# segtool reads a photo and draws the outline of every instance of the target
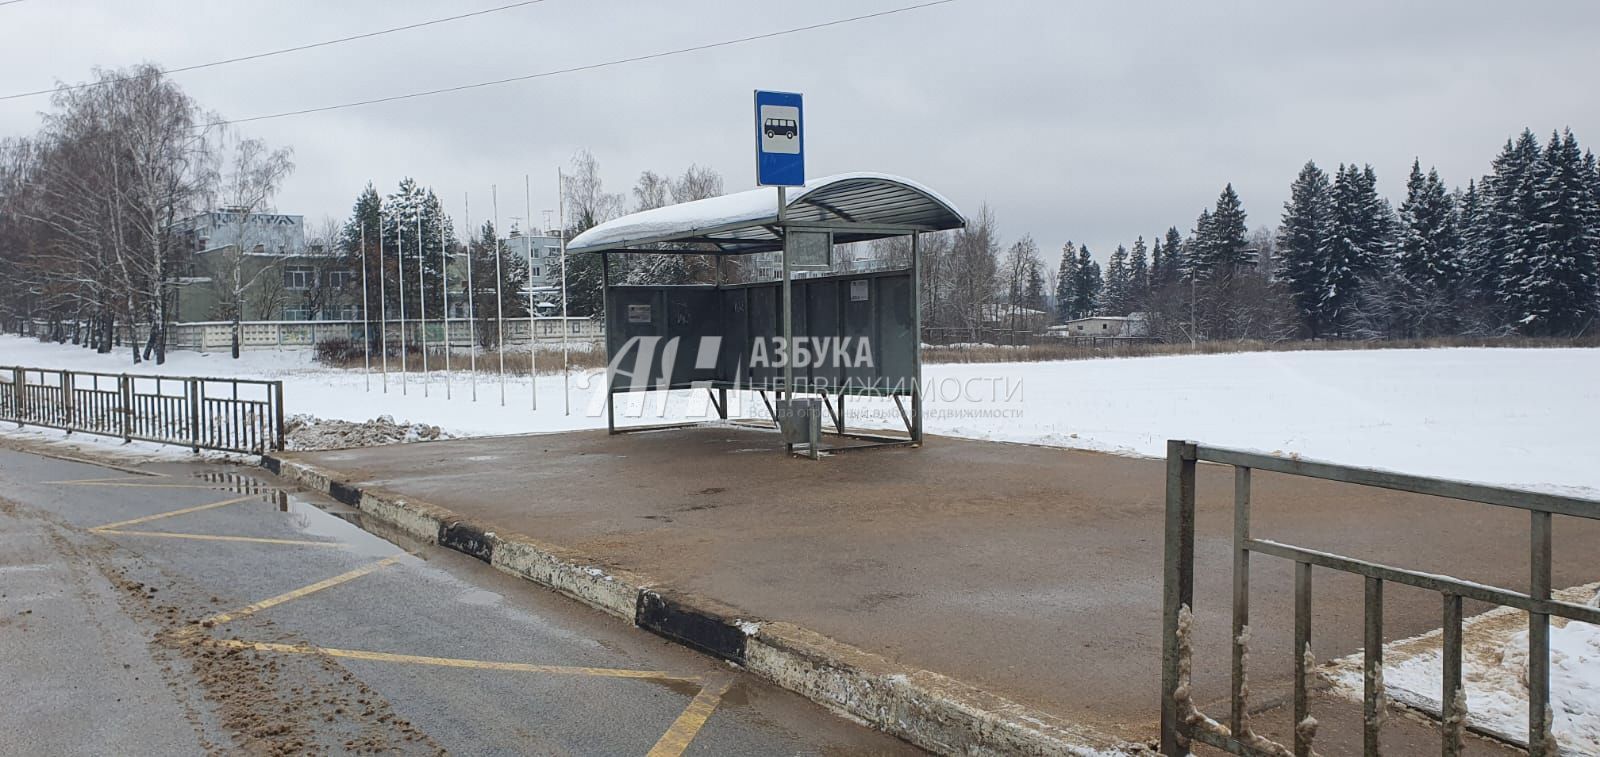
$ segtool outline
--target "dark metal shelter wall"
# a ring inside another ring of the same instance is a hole
[[[627,391],[640,385],[632,373],[643,367],[636,350],[650,350],[649,374],[643,389],[688,388],[697,382],[730,387],[769,389],[781,385],[783,371],[775,347],[781,343],[781,281],[725,286],[615,286],[607,288],[606,327],[608,355],[620,370],[612,376],[612,391]],[[820,339],[830,346],[823,359],[795,369],[796,390],[882,395],[911,395],[915,384],[917,341],[911,271],[905,270],[792,280],[794,338],[815,352]],[[717,337],[713,352],[702,356],[703,337]],[[766,360],[759,360],[757,341],[761,341]]]

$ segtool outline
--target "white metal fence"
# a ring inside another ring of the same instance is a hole
[[[284,448],[285,435],[282,381],[103,373],[0,365],[0,421],[100,435],[206,449],[258,454]]]

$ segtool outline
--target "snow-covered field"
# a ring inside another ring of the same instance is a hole
[[[1432,350],[1316,351],[1135,358],[1041,363],[927,365],[927,431],[937,434],[1161,456],[1170,437],[1441,476],[1600,497],[1595,429],[1600,427],[1600,349],[1438,349]],[[538,378],[538,411],[534,411],[527,377],[508,377],[503,407],[498,378],[485,371],[477,380],[477,402],[471,400],[467,373],[455,372],[448,400],[441,374],[434,372],[425,395],[415,372],[402,393],[398,374],[390,373],[388,393],[381,392],[381,376],[319,367],[306,351],[248,351],[237,361],[222,353],[172,352],[166,365],[130,365],[126,352],[98,355],[81,348],[0,335],[0,364],[97,370],[283,379],[289,413],[361,422],[381,415],[439,426],[451,435],[526,434],[605,426],[600,376],[575,374],[570,378],[570,414],[566,414],[561,375]],[[680,392],[661,402],[661,395],[630,395],[618,415],[622,425],[707,417],[711,412],[705,393]],[[897,410],[888,402],[852,399],[847,405],[853,425],[886,426],[899,423]],[[759,400],[749,393],[734,408],[752,417],[764,413]]]

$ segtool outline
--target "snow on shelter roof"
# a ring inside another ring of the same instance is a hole
[[[792,226],[832,228],[836,244],[841,244],[908,234],[914,231],[938,231],[963,227],[966,221],[953,204],[929,188],[905,178],[881,173],[858,172],[823,177],[810,181],[803,187],[789,189],[785,221]],[[776,188],[762,187],[753,190],[643,211],[602,223],[575,237],[568,245],[568,252],[645,251],[640,246],[658,243],[690,243],[716,245],[721,253],[732,254],[772,251],[782,248],[774,229],[777,221]],[[660,250],[681,255],[686,250]]]

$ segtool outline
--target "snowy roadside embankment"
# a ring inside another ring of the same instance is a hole
[[[1436,349],[1282,352],[1087,360],[1046,363],[940,364],[926,366],[926,427],[929,433],[1153,456],[1164,455],[1166,439],[1178,438],[1445,477],[1591,496],[1600,495],[1600,469],[1593,432],[1600,424],[1600,349]],[[498,376],[480,372],[473,402],[467,373],[456,371],[447,400],[442,375],[435,371],[424,395],[418,375],[390,374],[385,394],[381,375],[322,367],[312,362],[308,351],[248,351],[237,361],[222,353],[172,352],[166,366],[130,365],[125,352],[99,356],[81,348],[0,335],[0,364],[180,375],[241,376],[285,380],[288,411],[327,420],[366,422],[387,415],[402,424],[434,424],[451,436],[544,432],[605,427],[600,376],[573,374],[565,397],[561,375],[537,378],[538,411],[532,409],[529,377],[507,377],[504,406]],[[663,403],[661,395],[619,395],[618,424],[704,418],[713,413],[705,392],[675,392]],[[891,426],[900,421],[890,402],[852,398],[846,405],[852,425]],[[766,412],[756,395],[744,393],[733,402],[735,414],[758,417]]]

